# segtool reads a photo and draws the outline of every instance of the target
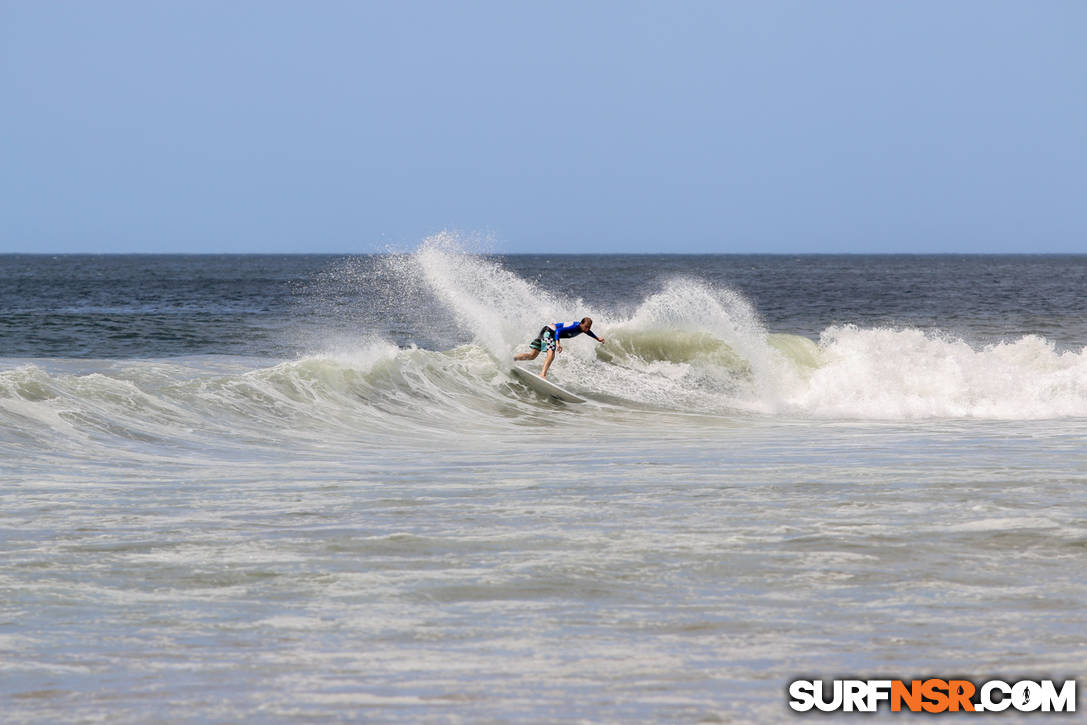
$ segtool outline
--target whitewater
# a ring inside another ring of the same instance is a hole
[[[1085,479],[1087,475],[1087,334],[1082,307],[1085,258],[860,258],[504,257],[466,252],[463,240],[440,234],[411,252],[352,258],[0,258],[6,319],[0,326],[0,693],[6,722],[431,721],[773,722],[789,720],[785,683],[801,675],[1075,677],[1087,658]],[[542,397],[509,375],[509,366],[543,324],[589,315],[606,342],[567,340],[550,377],[589,402],[572,406]]]

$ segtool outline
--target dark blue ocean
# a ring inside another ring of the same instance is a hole
[[[457,344],[470,342],[479,331],[440,325],[450,313],[417,287],[413,296],[401,297],[406,282],[387,268],[384,256],[277,255],[0,255],[0,351],[11,357],[139,358],[190,355],[294,356],[315,350],[328,335],[377,334],[398,344],[428,346],[451,337]],[[1033,334],[1072,350],[1087,345],[1087,256],[1036,255],[517,255],[483,257],[546,291],[608,311],[630,311],[672,279],[690,277],[740,293],[754,306],[767,330],[816,339],[830,325],[909,327],[956,335],[972,342],[987,343]],[[424,306],[436,322],[431,326],[413,325]]]

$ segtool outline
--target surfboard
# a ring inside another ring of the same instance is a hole
[[[512,374],[540,394],[549,395],[564,401],[572,403],[585,403],[585,399],[578,396],[526,369],[519,366],[514,366],[510,369]]]

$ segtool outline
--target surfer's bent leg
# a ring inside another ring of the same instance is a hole
[[[550,339],[550,329],[545,326],[540,331],[535,339],[531,341],[529,345],[533,352],[520,354],[514,357],[515,361],[531,360],[536,358],[549,342],[554,343]]]
[[[541,378],[546,378],[547,372],[555,357],[556,353],[556,340],[553,332],[549,330],[541,331],[547,351],[547,355],[544,362],[542,370],[540,374]]]

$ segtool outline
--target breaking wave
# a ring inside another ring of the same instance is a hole
[[[387,272],[399,285],[426,295],[471,343],[444,349],[400,347],[375,339],[341,352],[316,354],[270,366],[212,358],[88,363],[72,373],[43,361],[30,361],[0,372],[0,446],[9,451],[26,446],[57,446],[82,454],[125,446],[135,454],[165,445],[179,451],[205,452],[230,440],[270,448],[301,439],[319,445],[367,438],[379,443],[407,435],[495,435],[513,425],[547,425],[604,411],[603,419],[614,420],[624,412],[780,416],[802,419],[908,420],[950,418],[1009,420],[1087,417],[1087,351],[1058,351],[1052,343],[1034,334],[981,347],[939,332],[905,328],[829,327],[817,340],[768,332],[751,304],[736,292],[695,279],[671,279],[626,312],[593,308],[580,299],[563,299],[506,270],[496,261],[460,252],[448,238],[439,237],[412,254],[387,257]],[[523,350],[543,322],[569,319],[590,314],[606,345],[583,338],[569,341],[554,368],[554,380],[591,400],[589,406],[566,406],[555,416],[556,403],[542,399],[507,374],[512,355]]]

